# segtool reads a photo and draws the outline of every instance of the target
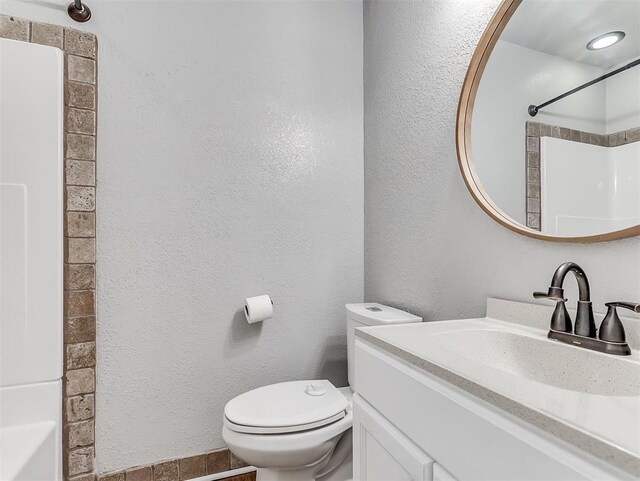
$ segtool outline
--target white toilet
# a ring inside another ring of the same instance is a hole
[[[351,433],[352,421],[351,402],[352,392],[349,387],[336,389],[328,380],[306,380],[273,384],[244,393],[228,402],[224,410],[223,437],[231,452],[249,464],[257,467],[257,481],[348,481],[352,475],[352,444]],[[346,304],[347,320],[348,377],[350,385],[353,378],[355,331],[356,327],[422,322],[421,318],[400,310],[374,303]]]

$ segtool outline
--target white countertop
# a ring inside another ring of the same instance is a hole
[[[640,475],[640,356],[636,350],[629,356],[613,356],[547,340],[547,331],[540,328],[539,318],[545,306],[532,306],[537,312],[538,322],[531,321],[537,328],[525,326],[528,304],[491,300],[489,314],[495,317],[518,317],[517,321],[511,322],[491,317],[396,326],[383,326],[358,329],[357,336],[425,370],[587,452],[636,476]]]

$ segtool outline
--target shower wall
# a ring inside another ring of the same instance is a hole
[[[542,230],[545,234],[563,236],[583,236],[594,235],[604,232],[619,230],[640,224],[640,141],[617,146],[601,146],[547,137],[542,137],[541,142],[541,184]]]
[[[63,217],[62,213],[63,191],[62,175],[63,167],[62,117],[63,109],[63,61],[61,52],[53,48],[0,38],[0,479],[8,481],[25,481],[31,479],[60,480],[62,472],[60,450],[61,428],[63,280]]]
[[[61,363],[63,216],[63,147],[62,143],[63,89],[63,60],[60,50],[0,38],[0,266],[0,387],[56,380],[61,378]]]

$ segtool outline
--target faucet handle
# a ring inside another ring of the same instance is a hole
[[[639,313],[640,313],[640,303],[627,302],[623,301],[616,301],[614,302],[610,302],[605,304],[607,307],[612,308],[619,308],[617,307],[628,309],[634,312]]]
[[[608,312],[603,320],[599,330],[599,338],[607,342],[624,343],[626,339],[624,328],[622,322],[618,316],[616,308],[624,308],[640,314],[640,304],[630,302],[617,301],[604,304],[608,307]]]
[[[557,301],[556,306],[552,315],[550,326],[550,329],[556,331],[561,332],[572,333],[573,330],[572,323],[570,316],[566,308],[565,301]]]

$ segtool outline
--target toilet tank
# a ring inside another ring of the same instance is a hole
[[[355,329],[360,327],[373,326],[390,325],[422,322],[422,318],[401,310],[375,303],[353,303],[346,305],[347,337],[348,363],[348,377],[349,385],[353,386],[355,336]]]

